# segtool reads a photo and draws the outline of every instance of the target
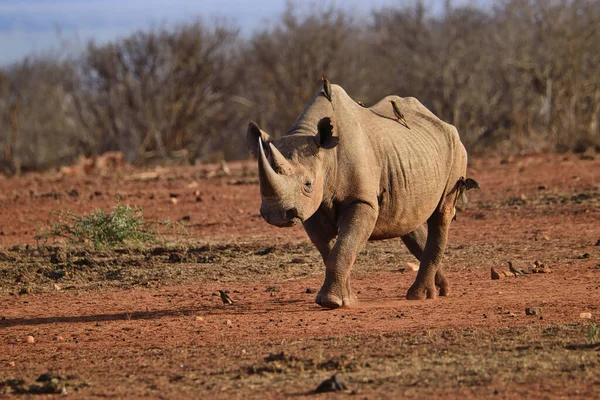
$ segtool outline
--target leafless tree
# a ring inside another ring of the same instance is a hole
[[[78,123],[73,114],[72,99],[68,92],[69,81],[73,76],[73,71],[68,64],[57,60],[42,57],[40,58],[28,58],[7,68],[0,76],[0,110],[4,128],[1,133],[0,140],[3,149],[1,166],[5,173],[17,173],[21,171],[46,169],[71,159],[77,150],[75,146],[80,132]]]
[[[235,28],[198,22],[141,31],[107,44],[90,43],[81,55],[64,58],[34,57],[0,69],[0,169],[6,173],[48,168],[70,162],[80,154],[89,156],[111,150],[123,151],[127,159],[138,163],[161,162],[176,158],[190,161],[207,159],[212,154],[231,159],[246,157],[244,134],[247,120],[254,119],[276,137],[285,133],[310,97],[320,88],[322,75],[343,86],[352,97],[368,105],[388,94],[416,97],[441,118],[456,125],[470,153],[548,151],[600,151],[600,2],[593,0],[503,0],[486,9],[454,5],[448,0],[442,13],[432,14],[421,0],[416,0],[412,6],[374,10],[369,21],[353,19],[347,12],[327,5],[313,10],[293,2],[275,24],[242,39]]]
[[[237,31],[221,27],[210,29],[197,22],[192,24],[182,25],[171,31],[164,28],[147,32],[140,31],[118,42],[100,46],[90,43],[79,70],[79,81],[75,92],[79,116],[86,128],[85,142],[88,148],[101,152],[109,150],[122,150],[130,161],[142,161],[150,157],[166,159],[182,152],[191,160],[225,145],[227,140],[223,132],[231,129],[237,116],[233,115],[229,104],[239,82],[231,65],[235,63]]]
[[[367,59],[359,49],[367,44],[362,39],[363,33],[343,11],[327,7],[304,15],[297,8],[290,6],[284,14],[280,22],[274,28],[261,31],[254,35],[247,46],[243,55],[244,77],[243,96],[251,100],[253,116],[263,127],[276,136],[284,134],[307,102],[316,92],[321,85],[321,77],[326,77],[332,82],[341,84],[349,92],[358,96],[364,95],[365,89],[369,85]]]

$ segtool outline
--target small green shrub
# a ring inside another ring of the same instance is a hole
[[[596,323],[592,323],[589,328],[587,334],[587,338],[590,343],[595,343],[598,338],[600,334],[600,328]]]
[[[108,248],[121,245],[136,244],[142,244],[150,241],[154,241],[155,237],[144,220],[141,209],[119,204],[110,213],[106,213],[102,210],[98,209],[86,215],[80,216],[70,211],[57,213],[58,221],[52,224],[49,230],[36,235],[36,240],[62,237],[72,244],[86,244],[91,243],[96,248]]]

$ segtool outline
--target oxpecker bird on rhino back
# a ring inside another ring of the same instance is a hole
[[[323,307],[334,308],[350,305],[357,300],[350,286],[350,272],[357,255],[367,241],[400,237],[410,251],[421,262],[416,279],[406,294],[407,299],[429,299],[450,294],[448,282],[443,273],[441,263],[450,223],[454,215],[457,197],[473,185],[464,185],[466,174],[467,154],[454,127],[440,120],[416,99],[388,96],[369,108],[363,107],[352,100],[340,86],[331,85],[330,100],[320,90],[308,103],[287,134],[277,139],[272,138],[254,123],[248,124],[247,145],[258,157],[261,203],[260,214],[269,223],[282,228],[302,223],[309,237],[321,254],[326,267],[324,283],[315,300]],[[399,124],[390,104],[392,99],[411,123],[410,130]]]

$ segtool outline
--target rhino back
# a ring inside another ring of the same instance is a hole
[[[451,189],[450,181],[466,174],[466,153],[455,128],[439,119],[416,99],[388,96],[369,108],[362,107],[353,101],[340,86],[332,85],[333,105],[323,96],[317,93],[298,117],[287,135],[315,134],[318,121],[324,117],[332,117],[340,144],[332,151],[328,151],[324,164],[326,180],[324,191],[324,203],[331,207],[334,221],[338,208],[356,201],[369,204],[380,213],[371,239],[381,239],[401,236],[412,231],[424,223],[435,210],[444,194]],[[391,98],[396,102],[406,119],[410,129],[397,122],[390,102]],[[455,165],[458,158],[461,165]]]
[[[371,239],[380,239],[399,236],[409,233],[424,223],[435,210],[444,194],[448,189],[450,176],[455,174],[455,155],[457,147],[462,148],[455,128],[439,119],[419,102],[415,99],[389,96],[370,108],[354,108],[359,129],[344,126],[340,127],[340,147],[337,153],[348,153],[338,158],[354,160],[350,164],[359,165],[361,170],[351,172],[361,174],[364,179],[351,179],[355,191],[362,196],[367,195],[371,202],[376,201],[379,212],[379,217]],[[405,117],[410,129],[397,122],[389,99],[394,99]]]

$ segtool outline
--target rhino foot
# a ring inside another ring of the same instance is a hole
[[[435,285],[427,286],[429,285],[419,285],[415,282],[409,289],[406,296],[407,300],[417,300],[434,299],[438,296],[438,291]]]
[[[450,295],[450,290],[448,281],[444,274],[440,271],[439,270],[436,274],[435,279],[435,285],[438,290],[438,294],[441,296],[446,296]]]
[[[323,307],[333,309],[341,307],[349,307],[357,302],[357,297],[351,292],[345,293],[340,296],[330,292],[325,292],[322,288],[315,300],[316,303]]]

